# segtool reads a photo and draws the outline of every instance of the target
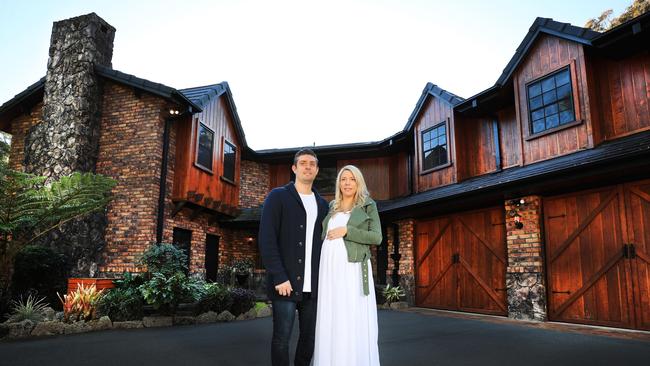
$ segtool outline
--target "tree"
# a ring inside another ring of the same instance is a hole
[[[6,293],[12,275],[13,259],[21,248],[66,223],[89,213],[103,209],[110,200],[110,192],[116,182],[110,178],[90,173],[81,173],[77,172],[46,184],[44,178],[9,169],[7,160],[1,157],[8,151],[6,143],[0,142],[0,292]]]
[[[632,4],[625,9],[619,16],[612,19],[611,17],[613,13],[612,9],[605,10],[599,17],[593,18],[586,22],[585,27],[589,28],[595,31],[602,32],[606,31],[632,19],[645,13],[650,11],[650,0],[634,0]]]

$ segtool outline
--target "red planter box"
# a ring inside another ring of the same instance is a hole
[[[67,290],[68,294],[77,290],[77,287],[82,283],[84,287],[88,287],[95,284],[97,290],[107,289],[114,288],[115,286],[112,279],[106,278],[68,278],[68,286]]]

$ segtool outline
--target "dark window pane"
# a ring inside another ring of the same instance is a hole
[[[540,109],[536,110],[531,113],[533,121],[544,117],[544,109]]]
[[[557,98],[560,99],[569,97],[571,94],[571,86],[572,85],[568,84],[557,88]]]
[[[537,133],[542,132],[545,128],[545,124],[544,119],[539,119],[541,120],[534,121],[533,124],[533,133]]]
[[[235,180],[236,151],[234,146],[227,142],[225,142],[224,147],[224,168],[223,177],[233,181]]]
[[[560,124],[565,124],[571,122],[573,122],[575,119],[574,115],[572,110],[568,110],[560,113]]]
[[[559,124],[559,117],[556,113],[555,115],[549,116],[546,117],[546,127],[547,129],[557,127]]]
[[[447,151],[446,146],[439,146],[435,151],[437,152],[438,156],[438,165],[446,164],[447,162]]]
[[[555,79],[551,77],[541,81],[542,88],[542,92],[546,92],[551,90],[555,88]]]
[[[543,94],[543,101],[544,105],[547,105],[556,101],[557,99],[556,91],[554,90],[553,90]]]
[[[559,111],[563,111],[567,110],[572,109],[572,104],[570,99],[566,98],[558,101]]]
[[[319,167],[319,171],[314,181],[313,186],[319,193],[324,194],[331,194],[335,193],[335,186],[337,175],[337,169],[335,164],[329,164],[321,163]]]
[[[545,114],[545,116],[549,116],[558,112],[558,105],[555,103],[544,108]]]
[[[214,132],[210,130],[204,125],[200,123],[199,125],[198,138],[198,149],[196,163],[208,169],[212,169],[213,150],[214,142]]]
[[[530,109],[533,110],[537,109],[541,107],[542,107],[542,97],[540,96],[538,97],[537,97],[530,99]]]
[[[562,85],[569,84],[570,80],[570,74],[568,69],[566,70],[561,72],[555,75],[555,82],[558,87]]]
[[[529,86],[529,88],[528,93],[529,91],[529,98],[535,97],[541,94],[541,85],[540,83],[536,83]]]

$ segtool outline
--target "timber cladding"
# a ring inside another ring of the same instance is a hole
[[[646,180],[593,190],[548,198],[544,200],[544,217],[546,240],[546,255],[549,299],[549,318],[553,320],[650,330],[650,181]]]
[[[518,68],[514,75],[515,97],[517,117],[521,124],[523,141],[522,150],[523,164],[528,164],[573,152],[581,149],[593,147],[589,108],[588,87],[586,79],[585,57],[583,48],[581,44],[550,36],[542,35],[536,42],[529,52],[527,58]],[[576,123],[571,123],[548,131],[553,133],[533,135],[530,124],[528,107],[527,84],[542,77],[565,67],[570,68]]]

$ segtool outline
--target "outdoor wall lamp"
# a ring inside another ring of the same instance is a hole
[[[246,240],[249,245],[252,245],[254,240],[254,238],[252,237],[247,237],[247,239]]]

